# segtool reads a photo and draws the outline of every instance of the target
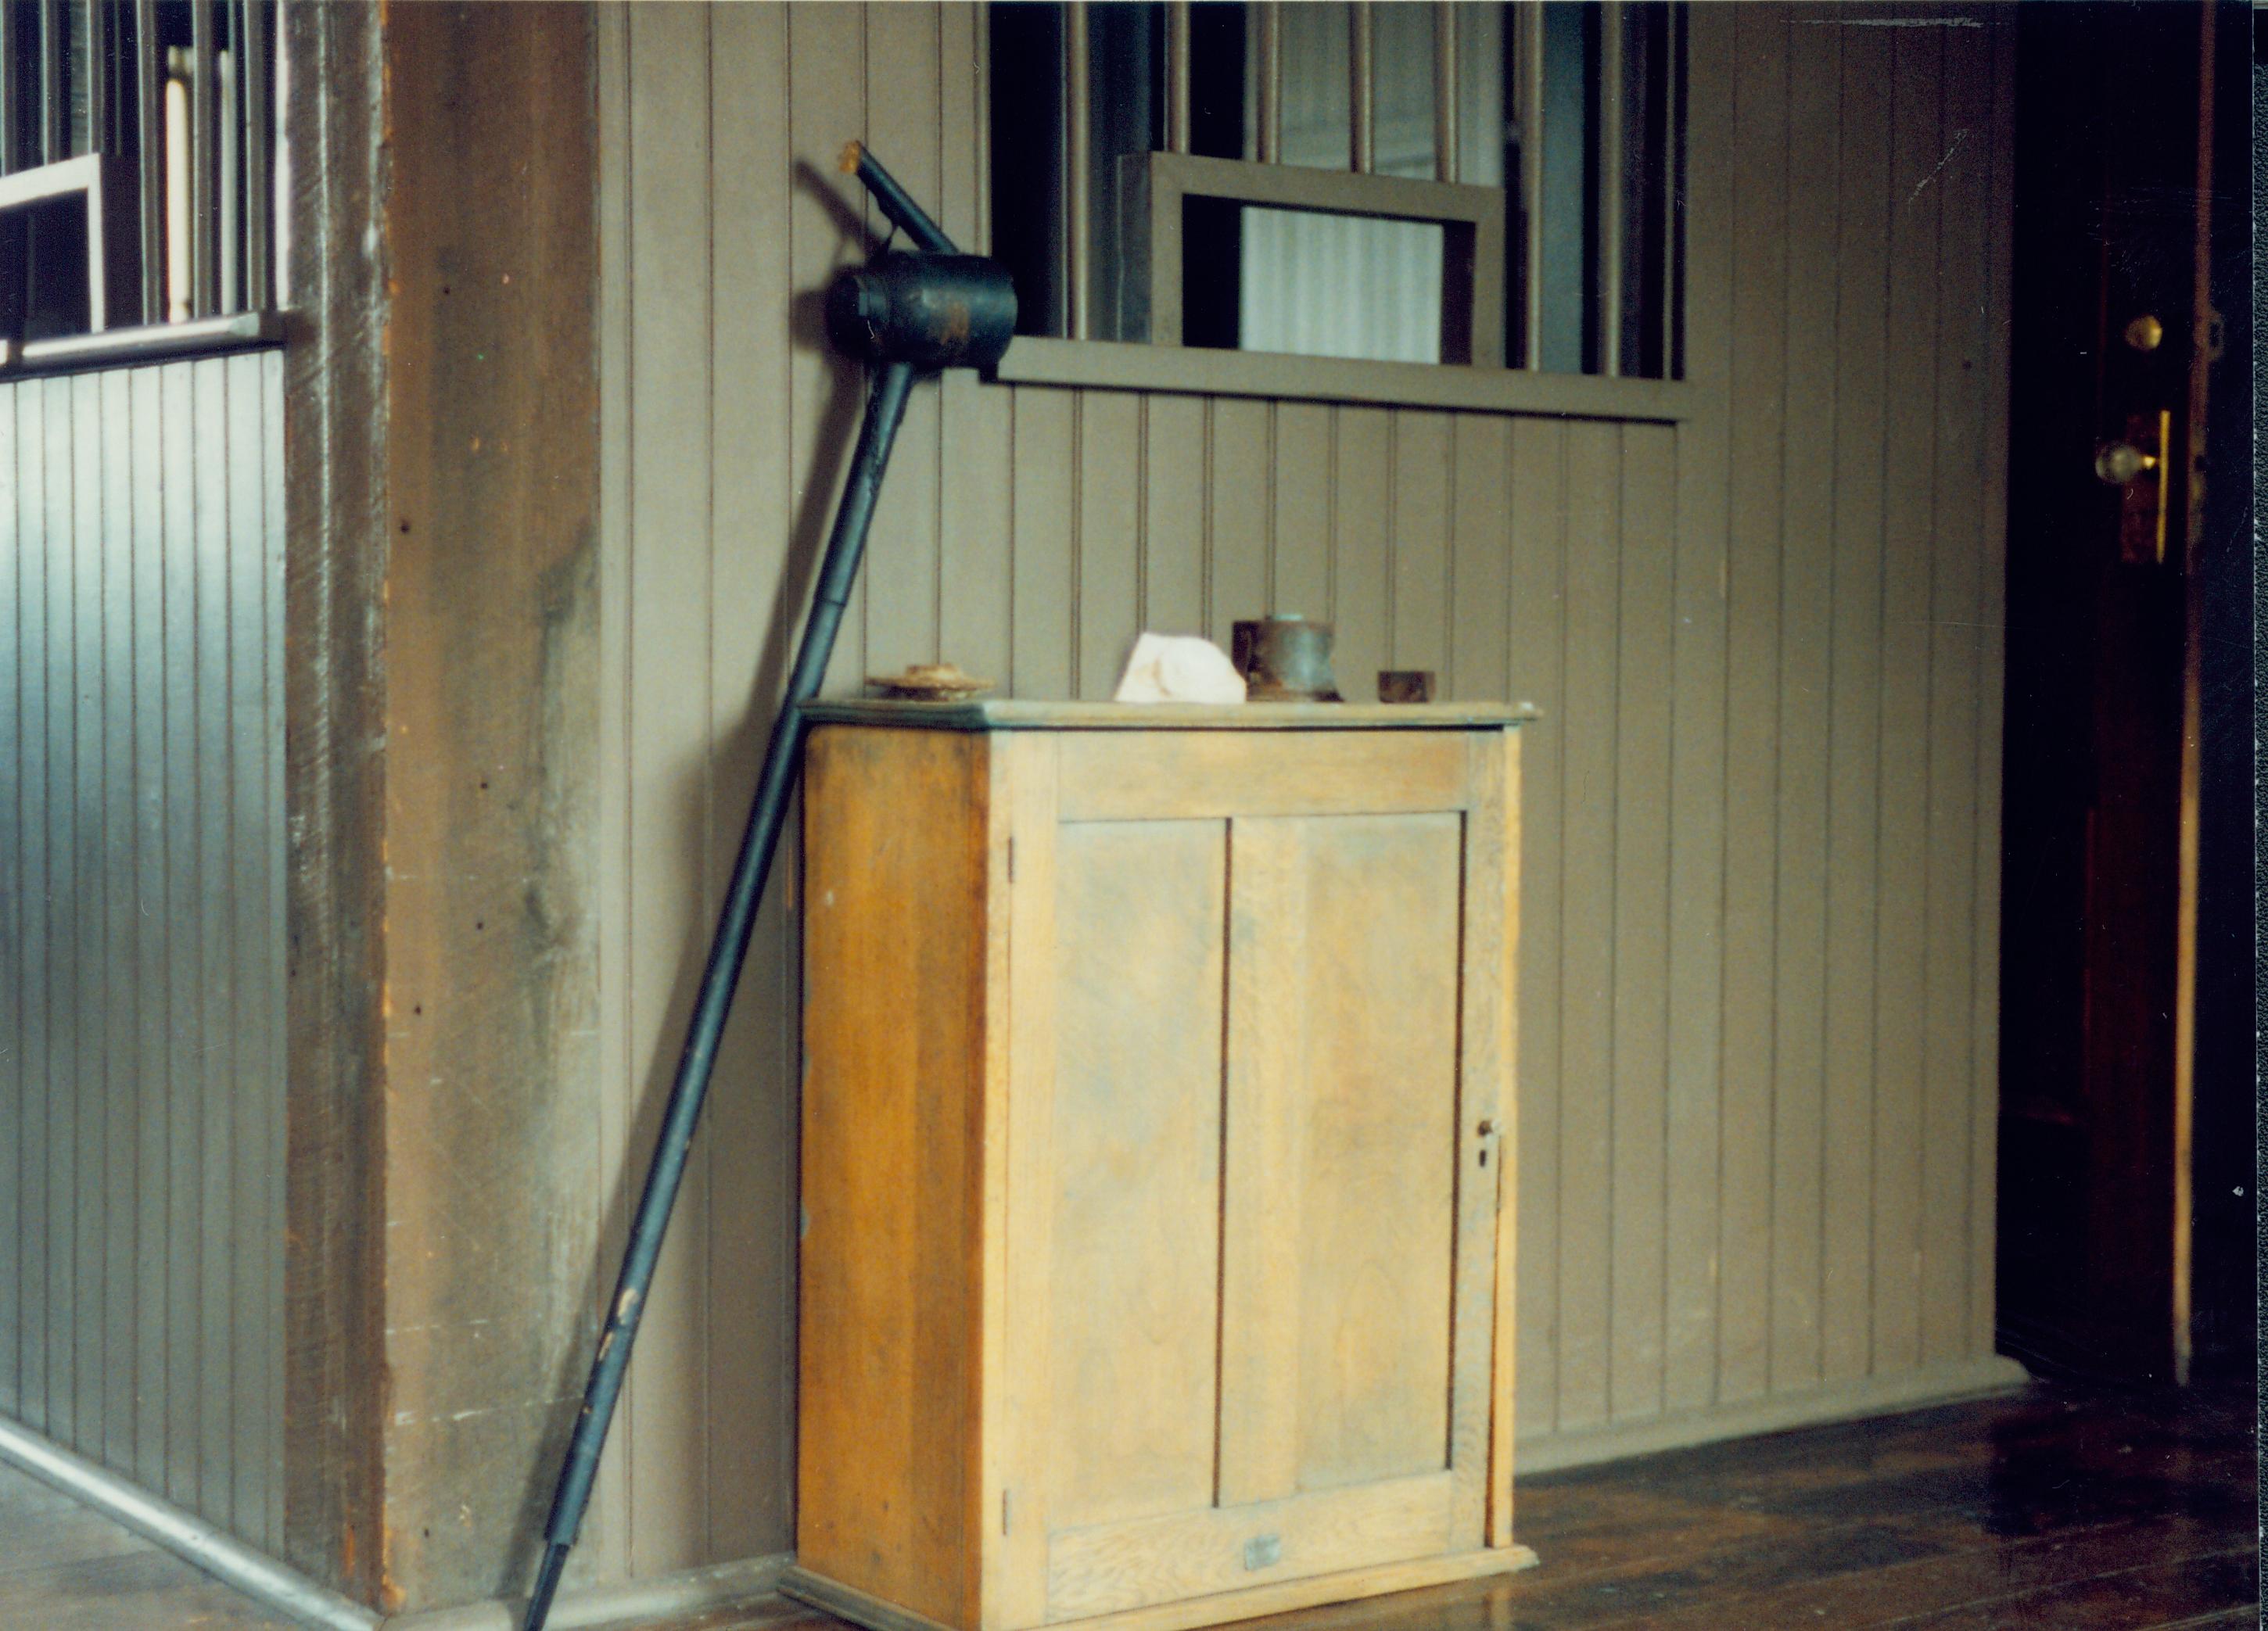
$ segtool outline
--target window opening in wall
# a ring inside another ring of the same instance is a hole
[[[12,345],[266,310],[272,303],[276,0],[0,0],[0,339]]]
[[[1017,277],[1023,333],[1049,336],[1660,378],[1682,374],[1684,6],[1548,0],[1543,4],[1004,4],[989,7],[993,249]],[[1228,161],[1184,192],[1171,161],[1179,156]],[[1286,189],[1286,170],[1329,180]],[[1181,201],[1170,216],[1152,206],[1167,192]]]

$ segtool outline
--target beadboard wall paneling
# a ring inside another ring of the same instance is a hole
[[[262,1548],[282,1548],[284,1065],[282,357],[271,352],[13,381],[0,386],[0,1413]]]
[[[1022,696],[1105,696],[1138,629],[1204,631],[1273,608],[1335,619],[1350,694],[1382,665],[1437,668],[1452,696],[1525,698],[1545,710],[1525,740],[1518,1436],[1528,1466],[1990,1377],[1999,597],[2012,77],[2007,19],[1986,8],[1879,15],[1752,4],[1691,12],[1687,371],[1700,401],[1678,426],[983,383],[964,373],[917,390],[829,687],[911,661],[950,659]],[[875,223],[833,155],[861,135],[964,243],[983,242],[982,12],[973,5],[610,8],[600,28],[604,711],[601,1022],[608,1069],[600,1185],[642,1160],[855,423],[862,381],[823,347],[813,297]],[[797,947],[792,848],[766,908],[602,1488],[599,1572],[636,1576],[791,1546]]]

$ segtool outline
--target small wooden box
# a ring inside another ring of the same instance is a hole
[[[806,988],[798,1554],[787,1591],[870,1627],[1007,1631],[1045,1626],[1164,1631],[1510,1569],[1535,1560],[1512,1539],[1513,1041],[1518,841],[1517,708],[1288,705],[1212,708],[981,702],[817,706],[805,776]]]

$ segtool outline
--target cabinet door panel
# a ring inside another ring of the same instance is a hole
[[[1447,1551],[1453,1495],[1448,1473],[1438,1473],[1234,1507],[1199,1510],[1056,1534],[1049,1548],[1048,1620],[1057,1622],[1336,1571],[1377,1566]]]
[[[1495,1054],[1461,1058],[1460,1027],[1498,1017],[1465,990],[1467,873],[1490,870],[1462,806],[1412,809],[1359,776],[1311,788],[1305,807],[1272,791],[1204,812],[1170,777],[1135,819],[1101,812],[1146,781],[1122,768],[1106,800],[1073,758],[1074,740],[1027,754],[1016,797],[1007,1234],[995,1625],[1019,1628],[1475,1549],[1484,1543],[1497,1175],[1468,1120],[1496,1114],[1495,1097],[1459,1078]],[[1112,746],[1158,769],[1182,746],[1145,736]]]
[[[1241,819],[1232,826],[1232,893],[1220,1493],[1223,1506],[1440,1471],[1449,1465],[1456,1154],[1458,944],[1462,821],[1446,816]]]
[[[1219,1258],[1225,861],[1225,825],[1218,820],[1066,825],[1056,835],[1057,962],[1048,1360],[1052,1377],[1046,1515],[1049,1531],[1209,1507],[1213,1498]]]

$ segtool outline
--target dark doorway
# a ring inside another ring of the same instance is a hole
[[[2248,8],[2181,3],[2020,7],[2007,682],[1999,1285],[2002,1348],[2035,1367],[2152,1380],[2187,1380],[2193,1363],[2249,1362],[2252,1339],[2250,711],[2246,148],[2251,20]]]

